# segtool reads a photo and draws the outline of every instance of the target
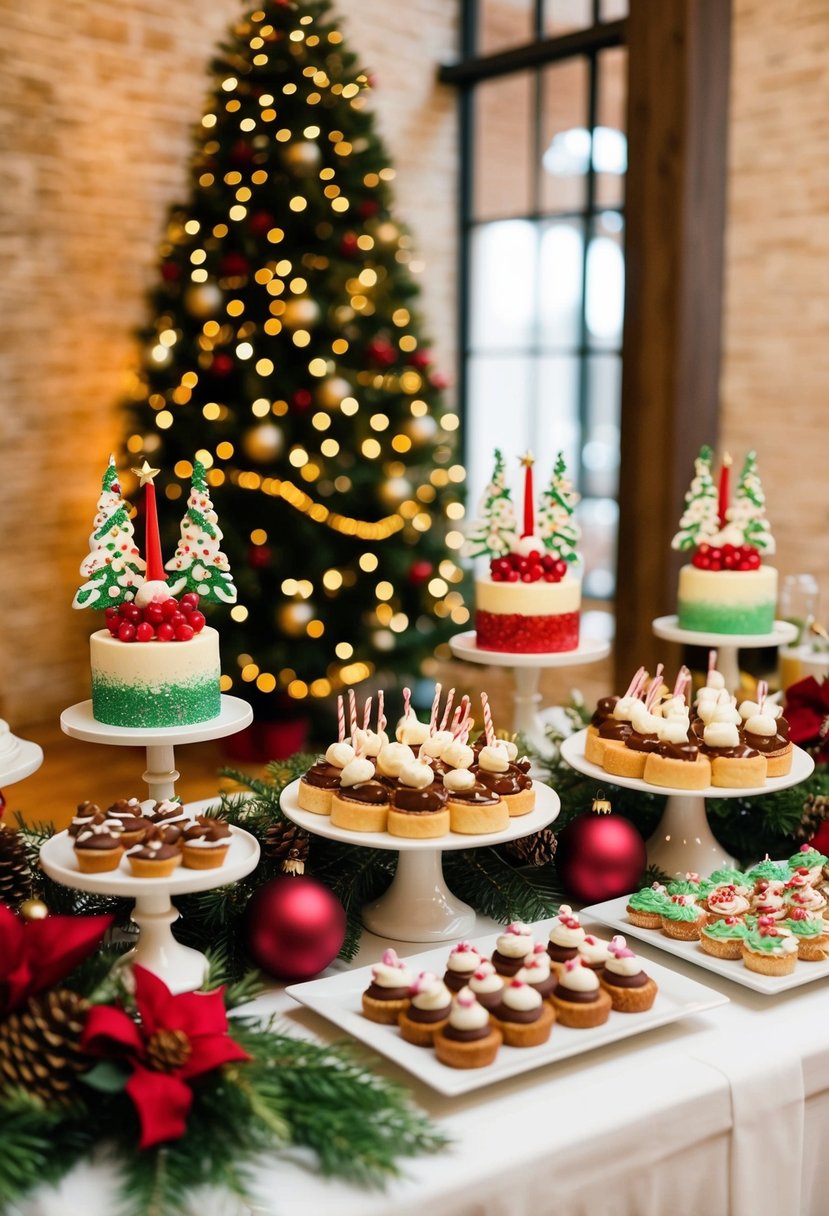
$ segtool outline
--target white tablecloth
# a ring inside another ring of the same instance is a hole
[[[371,1193],[316,1177],[312,1159],[297,1152],[264,1160],[256,1174],[260,1203],[244,1209],[216,1194],[200,1195],[191,1210],[199,1216],[236,1216],[241,1212],[277,1216],[668,1216],[824,1216],[829,1210],[829,999],[827,980],[769,999],[637,942],[636,950],[728,995],[730,1005],[458,1098],[441,1097],[386,1061],[378,1067],[412,1087],[416,1099],[450,1136],[453,1146],[442,1154],[402,1161],[403,1176],[383,1192]],[[19,1209],[19,1216],[113,1216],[118,1212],[114,1175],[103,1163],[76,1170],[57,1191],[41,1191]],[[254,1003],[261,1014],[280,1013],[295,1032],[336,1039],[338,1031],[278,991]],[[386,944],[368,934],[355,966],[375,960]],[[491,922],[480,922],[480,933],[491,932]]]

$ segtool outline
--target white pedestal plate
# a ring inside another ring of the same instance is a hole
[[[180,915],[171,902],[171,895],[208,890],[237,880],[256,868],[260,852],[257,840],[248,833],[234,827],[229,851],[222,867],[201,872],[180,867],[167,878],[134,879],[124,858],[117,870],[102,874],[84,874],[78,869],[72,842],[65,831],[55,835],[41,847],[41,866],[54,881],[76,889],[101,894],[136,898],[132,918],[140,929],[138,945],[122,959],[123,963],[139,963],[161,977],[174,993],[200,988],[206,973],[207,961],[204,955],[175,941],[170,927]],[[223,738],[244,729],[252,720],[251,706],[242,699],[222,695],[220,715],[201,723],[178,727],[126,728],[99,723],[93,716],[91,699],[68,708],[61,713],[61,729],[69,736],[89,742],[113,746],[137,746],[146,748],[146,771],[142,774],[151,797],[159,801],[174,797],[178,773],[175,767],[174,746]]]
[[[722,847],[710,831],[705,811],[705,799],[747,798],[786,789],[807,779],[814,768],[814,760],[805,752],[795,746],[790,774],[783,777],[769,778],[762,788],[730,789],[711,786],[700,792],[654,786],[643,781],[609,774],[601,767],[586,760],[584,754],[586,729],[571,736],[562,744],[561,753],[566,762],[573,768],[603,785],[617,786],[658,795],[668,795],[662,819],[647,842],[648,861],[671,875],[684,874],[689,871],[706,874],[719,867],[735,865],[735,861]]]
[[[40,746],[33,742],[13,736],[16,745],[11,753],[6,757],[0,759],[0,789],[20,781],[26,778],[39,769],[43,761],[43,752]]]
[[[656,618],[652,623],[652,631],[657,638],[686,645],[716,648],[718,652],[717,668],[723,676],[726,688],[735,694],[739,687],[739,664],[738,653],[740,649],[753,649],[790,644],[798,635],[798,628],[789,621],[775,620],[773,629],[770,633],[749,635],[712,633],[682,629],[678,625],[678,615],[672,615]]]
[[[538,690],[542,669],[561,668],[596,662],[606,658],[611,649],[610,642],[586,638],[581,640],[579,646],[572,651],[520,654],[488,650],[477,647],[475,630],[470,630],[455,636],[448,641],[455,657],[477,664],[512,668],[515,686],[512,730],[521,733],[539,754],[548,754],[549,748],[543,721],[539,714],[541,695]]]
[[[332,826],[329,817],[299,809],[297,794],[299,785],[297,781],[288,785],[281,795],[280,807],[287,817],[310,833],[340,842],[370,848],[392,850],[399,852],[398,866],[391,886],[380,899],[363,908],[362,919],[365,927],[379,936],[406,942],[440,942],[468,936],[474,929],[476,918],[474,910],[451,893],[445,883],[442,871],[442,852],[492,846],[537,832],[554,821],[560,810],[559,796],[549,787],[535,781],[536,807],[531,813],[512,818],[508,827],[501,832],[484,835],[464,835],[452,832],[432,840],[418,840],[398,837],[385,832],[356,832]]]

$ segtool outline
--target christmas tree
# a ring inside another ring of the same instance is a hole
[[[194,464],[187,509],[181,523],[181,536],[175,555],[165,566],[174,574],[169,581],[171,594],[176,596],[193,591],[205,602],[235,603],[237,596],[227,556],[219,549],[223,534],[218,525],[218,518],[211,501],[203,464],[197,460]]]
[[[370,81],[347,48],[327,0],[299,4],[271,1],[238,22],[214,67],[215,85],[196,137],[190,199],[172,210],[161,252],[160,282],[153,296],[153,320],[143,334],[147,354],[131,400],[130,453],[146,451],[179,479],[190,478],[195,451],[220,511],[239,595],[223,633],[227,687],[318,698],[384,669],[413,674],[438,643],[469,620],[460,589],[464,575],[452,556],[461,546],[463,468],[455,462],[453,440],[458,418],[441,404],[443,383],[420,331],[410,237],[392,213],[392,170],[367,105]],[[163,491],[172,500],[183,492],[174,478]]]
[[[576,549],[580,535],[579,527],[574,518],[574,513],[579,497],[566,473],[566,467],[562,452],[559,452],[548,487],[543,491],[538,513],[538,530],[544,541],[545,547],[555,552],[559,557],[568,562],[578,561]]]
[[[765,497],[757,470],[756,452],[750,451],[745,458],[736,490],[733,504],[729,513],[729,521],[741,530],[741,543],[752,546],[760,552],[770,555],[775,552],[775,544],[765,512]]]
[[[695,473],[685,497],[684,511],[679,522],[679,529],[672,541],[672,548],[683,551],[697,547],[701,542],[710,542],[720,530],[718,493],[711,473],[712,449],[704,444],[695,462]]]
[[[89,553],[80,566],[80,572],[86,581],[79,587],[73,600],[73,607],[104,609],[134,598],[134,589],[143,582],[145,565],[133,540],[134,531],[127,503],[123,500],[114,458],[111,454],[104,476],[89,544]]]
[[[494,470],[490,481],[483,494],[478,510],[478,514],[469,531],[464,550],[469,557],[485,556],[496,557],[509,553],[517,535],[517,523],[510,491],[506,484],[505,473],[505,463],[501,451],[496,449]]]

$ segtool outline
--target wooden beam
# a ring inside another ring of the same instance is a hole
[[[616,687],[623,687],[638,663],[673,662],[678,656],[652,636],[651,619],[676,611],[676,581],[680,558],[669,549],[693,469],[693,460],[703,442],[716,445],[718,426],[731,11],[731,0],[630,0],[627,34],[629,58],[628,127],[629,158],[626,189],[626,280],[622,401],[619,550],[617,593]]]

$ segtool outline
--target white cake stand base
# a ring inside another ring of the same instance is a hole
[[[720,634],[688,630],[679,628],[677,615],[656,618],[652,623],[652,629],[655,636],[662,639],[687,645],[716,648],[718,652],[717,667],[724,679],[726,688],[735,694],[739,687],[739,650],[786,645],[798,636],[798,628],[789,622],[780,620],[775,621],[772,632],[761,635],[740,635]]]
[[[361,915],[365,927],[379,936],[406,942],[440,942],[465,936],[473,932],[476,916],[474,910],[451,893],[445,883],[442,870],[442,852],[492,846],[537,832],[554,821],[560,810],[559,796],[549,787],[535,780],[536,806],[529,814],[512,818],[507,828],[500,832],[487,835],[466,835],[450,832],[440,838],[421,840],[393,836],[387,832],[357,832],[332,826],[329,817],[300,809],[297,799],[299,780],[288,785],[281,795],[280,806],[286,816],[310,833],[357,846],[397,851],[399,855],[397,869],[391,885],[381,898],[364,907]]]

